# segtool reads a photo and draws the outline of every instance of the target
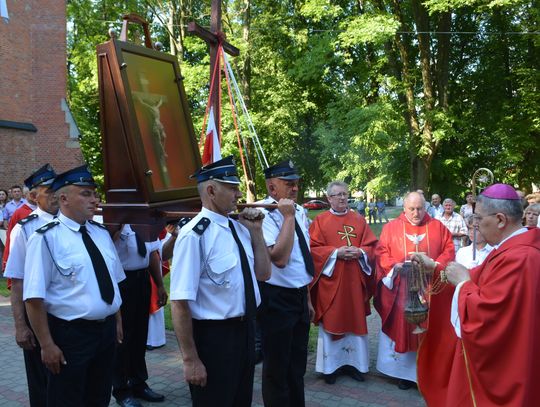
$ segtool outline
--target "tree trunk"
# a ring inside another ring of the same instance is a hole
[[[429,17],[427,11],[419,0],[413,0],[412,3],[413,14],[418,33],[417,35],[424,97],[423,110],[423,118],[424,122],[421,133],[421,137],[419,147],[416,151],[416,155],[413,165],[412,183],[414,187],[424,189],[428,188],[431,163],[435,153],[435,145],[433,135],[433,116],[435,104],[435,98],[431,67],[430,46],[431,48],[429,33],[430,29],[429,24]]]
[[[398,50],[401,61],[401,78],[406,106],[403,113],[409,130],[409,159],[410,189],[415,188],[417,184],[415,175],[417,172],[417,153],[420,142],[420,126],[418,121],[414,90],[414,77],[410,63],[410,55],[411,45],[406,34],[395,34],[395,45]],[[410,27],[405,24],[405,20],[399,0],[393,0],[392,5],[394,12],[401,24],[400,31],[410,31]]]
[[[176,15],[176,11],[173,0],[168,3],[168,14],[167,27],[169,35],[170,49],[171,55],[176,56],[178,55],[178,51],[175,34],[175,23],[174,25]]]
[[[186,15],[191,15],[191,2],[187,2],[187,5],[185,0],[179,0],[178,5],[177,21],[178,27],[177,47],[178,49],[179,61],[182,62],[184,58],[184,50],[185,48],[183,42],[186,35],[186,25],[187,27],[186,19]]]
[[[450,41],[452,37],[448,34],[437,34],[437,59],[436,63],[437,81],[438,101],[439,105],[444,111],[448,111],[448,91],[449,69]],[[438,27],[438,32],[449,33],[451,28],[451,12],[445,12],[440,15]]]

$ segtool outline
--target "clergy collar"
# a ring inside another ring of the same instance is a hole
[[[490,246],[487,242],[484,247],[480,249],[477,249],[478,252],[490,251],[494,248],[491,246]]]
[[[529,230],[525,227],[523,227],[518,229],[497,244],[493,245],[494,249],[498,249],[502,244],[511,238],[515,236],[519,235],[528,231]]]
[[[350,209],[347,209],[343,212],[338,212],[331,208],[328,210],[333,214],[339,216],[344,216],[348,214],[349,210]]]

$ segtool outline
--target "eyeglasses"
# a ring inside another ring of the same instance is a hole
[[[335,197],[344,198],[348,198],[349,194],[344,192],[340,192],[342,193],[333,194],[329,194],[329,197]]]
[[[490,213],[492,214],[482,215],[474,214],[472,215],[473,221],[479,222],[484,218],[489,216],[493,216],[499,214],[497,213]]]

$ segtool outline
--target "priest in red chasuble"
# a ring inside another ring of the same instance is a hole
[[[310,227],[310,239],[311,251],[315,265],[315,274],[310,290],[312,301],[315,311],[314,323],[319,324],[319,333],[317,350],[316,371],[324,374],[325,381],[330,384],[335,383],[338,373],[344,373],[359,381],[364,381],[362,373],[367,372],[369,366],[368,343],[366,316],[370,314],[369,301],[373,293],[374,283],[374,250],[377,240],[362,216],[348,208],[348,187],[346,183],[334,181],[327,187],[327,196],[331,206],[330,210],[317,216]]]
[[[448,386],[443,386],[427,377],[421,390],[429,406],[445,407],[494,406],[537,406],[540,402],[540,319],[538,315],[540,308],[540,228],[528,228],[521,226],[522,210],[520,197],[510,185],[496,184],[487,188],[478,197],[474,215],[474,223],[487,242],[494,248],[481,265],[470,270],[457,263],[450,263],[444,271],[449,282],[456,286],[451,306],[451,322],[455,330],[456,344],[450,349],[454,356]],[[431,367],[438,369],[435,357]],[[433,263],[426,262],[426,267],[434,267]]]
[[[451,365],[451,355],[439,353],[446,341],[456,341],[449,319],[453,287],[440,281],[440,271],[456,256],[451,234],[441,222],[432,218],[426,213],[424,196],[416,192],[410,192],[405,196],[403,213],[383,227],[376,253],[377,263],[377,287],[374,303],[382,321],[377,360],[377,369],[383,373],[399,379],[398,387],[405,390],[418,381],[421,389],[421,376],[416,369],[417,356],[419,361],[430,360],[432,369],[431,373],[438,381],[447,382],[448,375],[446,371]],[[412,333],[416,327],[405,319],[404,311],[408,290],[406,280],[400,275],[404,262],[409,260],[413,252],[423,252],[438,265],[429,279],[427,294],[423,299],[429,308],[428,319],[421,325],[426,331],[421,334]]]

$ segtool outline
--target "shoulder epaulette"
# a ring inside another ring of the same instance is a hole
[[[88,222],[93,225],[100,227],[106,230],[107,229],[106,226],[101,223],[97,222],[93,220],[89,220]]]
[[[36,232],[42,234],[46,232],[56,226],[60,223],[58,220],[54,220],[37,229]]]
[[[38,218],[38,215],[36,214],[31,214],[26,217],[18,221],[18,225],[19,223],[22,227],[23,226],[27,223],[33,220]]]
[[[201,218],[199,222],[193,227],[193,231],[199,235],[202,235],[207,228],[210,224],[211,222],[209,218],[204,217],[202,218]]]
[[[182,217],[178,223],[179,228],[181,228],[191,221],[192,218],[188,217]]]

